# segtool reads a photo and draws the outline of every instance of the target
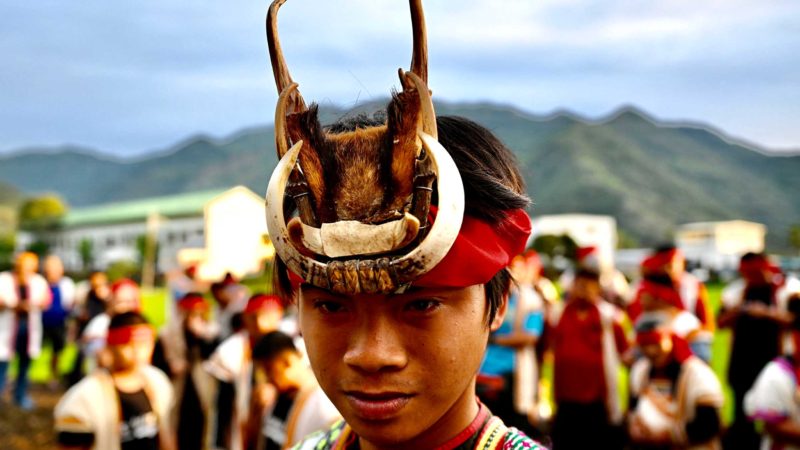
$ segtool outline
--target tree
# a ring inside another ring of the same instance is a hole
[[[79,242],[78,251],[81,259],[82,265],[84,271],[90,271],[94,264],[94,254],[93,243],[90,239],[84,238]]]
[[[16,244],[15,236],[12,234],[0,235],[0,272],[8,270],[13,266],[13,257]]]
[[[52,194],[48,194],[38,197],[30,198],[21,204],[19,214],[19,223],[21,228],[35,233],[39,233],[53,229],[57,227],[61,218],[67,213],[67,205],[59,196]]]
[[[796,224],[791,227],[789,231],[789,243],[792,248],[800,252],[800,224]]]

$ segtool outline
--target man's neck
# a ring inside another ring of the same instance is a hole
[[[134,367],[118,370],[111,371],[111,375],[115,385],[118,390],[126,393],[130,393],[138,391],[143,388],[143,380],[140,371],[140,367],[134,365]]]

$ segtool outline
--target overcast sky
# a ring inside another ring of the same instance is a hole
[[[745,139],[772,149],[800,149],[800,0],[675,0],[652,2],[629,0],[425,0],[430,52],[430,85],[436,98],[452,101],[490,101],[508,103],[538,115],[565,108],[590,118],[600,118],[624,104],[635,104],[660,119],[706,122],[737,138]],[[0,2],[0,152],[29,146],[75,144],[127,156],[165,148],[197,132],[223,137],[243,127],[271,123],[276,95],[269,66],[264,29],[267,0],[152,0],[10,1]],[[411,34],[407,2],[398,0],[289,0],[281,10],[280,32],[291,71],[306,99],[348,107],[360,101],[385,97],[396,84],[396,68],[410,64]]]

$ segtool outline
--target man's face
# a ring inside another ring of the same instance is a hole
[[[599,280],[583,276],[578,276],[575,280],[572,287],[571,297],[580,301],[593,302],[601,296],[602,291]]]
[[[490,328],[486,323],[487,304],[482,284],[464,288],[411,290],[406,294],[341,296],[313,287],[302,287],[299,297],[299,319],[312,368],[323,389],[352,428],[362,438],[376,445],[424,443],[439,438],[445,432],[454,434],[460,431],[446,428],[462,418],[453,418],[474,406],[474,378],[482,360]],[[492,325],[500,326],[504,311],[502,307]]]
[[[154,346],[154,338],[138,338],[128,343],[117,345],[111,345],[107,347],[111,355],[111,366],[113,371],[120,371],[129,370],[149,364],[151,362]]]
[[[22,254],[17,258],[16,263],[16,271],[19,276],[26,278],[36,273],[38,269],[38,263],[37,258],[28,254]]]
[[[126,285],[122,286],[114,293],[111,306],[114,314],[119,314],[132,311],[138,309],[140,292],[138,288],[133,286]]]
[[[276,387],[279,392],[286,392],[298,387],[302,375],[299,371],[308,369],[303,367],[303,362],[300,356],[297,352],[290,350],[286,350],[263,363],[262,366],[270,382]]]
[[[283,310],[278,307],[267,307],[253,313],[246,314],[244,317],[245,326],[250,334],[255,336],[264,335],[270,332],[277,330],[283,315]]]
[[[50,256],[45,260],[43,269],[46,279],[51,282],[57,282],[63,277],[64,271],[63,265],[60,259],[54,256]]]
[[[672,349],[672,342],[670,337],[667,333],[663,333],[659,342],[645,345],[642,345],[641,348],[643,355],[650,360],[651,364],[656,367],[664,367],[669,362]]]

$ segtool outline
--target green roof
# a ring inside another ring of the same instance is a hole
[[[167,217],[174,217],[202,215],[206,204],[211,200],[230,189],[221,189],[186,193],[168,196],[154,197],[122,202],[117,202],[72,210],[61,220],[64,228],[73,228],[88,225],[96,225],[145,221],[150,214],[156,214]]]

